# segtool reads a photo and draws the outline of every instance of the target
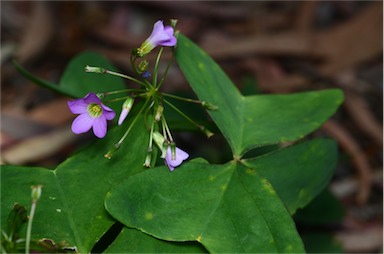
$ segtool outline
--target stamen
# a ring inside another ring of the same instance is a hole
[[[102,114],[102,109],[100,105],[95,103],[91,103],[91,105],[90,103],[87,110],[89,114],[90,115],[94,118],[97,118],[101,116]]]

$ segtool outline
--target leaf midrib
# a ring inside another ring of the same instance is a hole
[[[245,97],[241,95],[240,98],[240,106],[241,104],[240,112],[241,112],[240,116],[240,120],[242,120],[244,119],[245,103],[246,97]],[[241,144],[240,142],[238,146],[233,152],[234,154],[233,153],[234,158],[238,158],[239,159],[244,155],[242,151],[243,149],[241,148]],[[242,141],[244,138],[244,125],[246,124],[240,124],[239,137],[240,135],[239,141],[242,142]]]

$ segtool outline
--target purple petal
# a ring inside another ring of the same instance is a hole
[[[121,125],[123,121],[124,121],[127,116],[129,112],[130,111],[126,108],[123,108],[122,112],[121,113],[118,121],[118,125]]]
[[[165,40],[159,43],[159,45],[164,46],[175,46],[177,42],[177,40],[174,36],[174,31],[173,27],[169,26],[167,26],[164,28],[164,32],[169,36],[168,39]]]
[[[89,93],[84,97],[84,101],[88,104],[94,103],[101,104],[101,102],[99,98],[95,93]]]
[[[177,42],[177,39],[176,38],[172,36],[170,39],[159,43],[158,45],[163,46],[175,46]]]
[[[147,40],[151,45],[156,46],[160,45],[163,46],[174,46],[176,43],[176,39],[173,35],[174,31],[172,27],[168,26],[164,28],[163,21],[160,20],[155,23],[153,30],[150,36]]]
[[[113,112],[113,109],[109,108],[103,104],[101,103],[100,102],[102,109],[103,107],[103,114],[107,120],[113,120],[111,119],[115,118],[116,114],[114,110]]]
[[[169,26],[165,26],[164,28],[164,32],[168,34],[169,37],[172,37],[174,35],[174,31],[173,27]]]
[[[172,159],[172,151],[170,146],[168,146],[166,153],[166,159],[165,157],[166,163],[170,169],[170,170],[174,170],[170,168],[173,168],[179,166],[183,161],[189,157],[189,154],[180,149],[176,147],[176,149],[175,160]]]
[[[189,157],[189,154],[182,150],[176,147],[176,157],[179,158],[184,161],[185,160]]]
[[[164,28],[163,22],[164,21],[160,20],[158,21],[154,24],[152,32],[149,38],[151,38],[158,34],[163,32]]]
[[[106,135],[107,131],[107,121],[104,115],[102,115],[99,117],[94,119],[93,124],[93,132],[98,138],[102,138]]]
[[[167,165],[168,166],[170,171],[173,171],[174,169],[174,167],[173,167],[169,165],[168,165],[166,160],[164,160],[165,165]]]
[[[86,113],[85,113],[76,117],[72,124],[72,128],[71,126],[72,132],[76,133],[74,134],[79,134],[84,133],[90,130],[90,129],[94,123],[94,118],[93,118]]]
[[[73,114],[82,114],[87,112],[87,109],[88,105],[84,100],[82,97],[81,99],[77,99],[68,101],[67,104],[70,110]]]

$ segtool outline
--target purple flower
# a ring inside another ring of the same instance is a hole
[[[71,112],[75,114],[80,114],[75,119],[72,124],[72,130],[75,134],[79,134],[84,133],[88,131],[93,127],[93,132],[98,138],[102,138],[106,135],[107,129],[107,120],[112,120],[115,116],[115,112],[107,106],[103,105],[97,95],[93,93],[88,93],[84,98],[68,101],[68,106]]]
[[[164,26],[163,22],[161,19],[154,24],[153,30],[151,34],[143,43],[137,50],[137,54],[140,58],[147,54],[151,51],[157,46],[175,46],[177,42],[176,38],[174,35],[174,31],[173,27],[169,26]]]
[[[165,160],[165,164],[169,167],[170,171],[173,171],[175,167],[179,166],[181,163],[189,157],[189,154],[182,150],[176,147],[175,148],[175,155],[173,159],[172,156],[172,151],[171,146],[168,146],[166,152]]]

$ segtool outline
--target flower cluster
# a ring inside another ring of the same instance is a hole
[[[149,129],[149,142],[146,156],[143,165],[147,168],[153,166],[154,162],[152,158],[153,148],[153,140],[161,152],[161,156],[171,172],[190,156],[188,153],[177,147],[172,136],[163,112],[165,104],[175,110],[210,137],[213,133],[197,123],[187,116],[164,97],[178,99],[199,104],[208,109],[213,110],[217,107],[206,102],[184,98],[169,94],[160,92],[159,90],[163,83],[170,67],[171,61],[168,64],[161,78],[158,81],[158,67],[164,47],[172,47],[176,46],[177,40],[174,33],[175,20],[171,20],[172,26],[164,26],[163,21],[159,20],[154,25],[151,35],[142,43],[140,47],[133,50],[130,59],[132,67],[138,77],[134,77],[104,69],[99,67],[86,66],[84,71],[102,74],[109,74],[125,78],[137,84],[142,88],[136,89],[127,89],[97,94],[90,92],[83,98],[68,101],[68,106],[72,113],[79,114],[72,124],[72,131],[77,134],[84,133],[93,128],[93,133],[99,138],[105,137],[107,130],[107,121],[114,119],[115,113],[112,109],[103,104],[109,102],[104,100],[110,95],[123,94],[121,98],[114,98],[113,101],[124,100],[121,113],[118,120],[118,125],[122,125],[133,106],[136,99],[144,101],[143,105],[139,111],[134,117],[123,136],[120,139],[104,156],[110,159],[119,148],[121,144],[126,138],[140,115],[144,114],[145,119],[148,119],[148,114],[152,115],[152,120],[148,122],[151,125],[146,127]],[[152,74],[150,74],[148,61],[141,59],[160,46]],[[152,76],[152,80],[148,80]]]

